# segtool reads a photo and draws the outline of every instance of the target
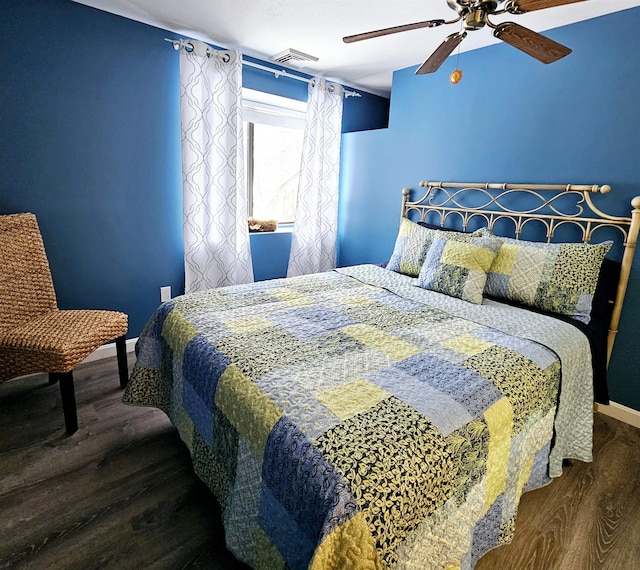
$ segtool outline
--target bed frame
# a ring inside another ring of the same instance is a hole
[[[589,243],[595,231],[604,228],[614,228],[623,245],[620,276],[607,338],[607,363],[610,360],[631,269],[633,257],[640,229],[640,195],[631,200],[631,217],[621,217],[605,214],[593,204],[591,193],[608,194],[611,190],[611,186],[517,184],[434,182],[423,182],[419,186],[426,189],[423,196],[414,202],[409,200],[411,189],[403,188],[402,217],[419,216],[419,221],[425,221],[430,214],[435,215],[438,225],[444,226],[448,218],[452,218],[466,230],[472,220],[479,220],[482,226],[492,230],[497,222],[504,220],[513,225],[514,238],[520,239],[522,231],[528,223],[535,221],[535,225],[542,224],[547,242],[552,242],[556,230],[564,225],[579,229],[583,243]],[[514,209],[514,204],[524,204],[518,209]]]

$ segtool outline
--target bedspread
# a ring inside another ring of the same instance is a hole
[[[549,346],[502,331],[511,328],[518,310],[490,311],[489,326],[479,310],[464,316],[469,304],[417,288],[396,274],[370,265],[320,274],[218,289],[180,297],[161,305],[140,336],[137,361],[123,399],[127,404],[157,406],[168,414],[191,453],[195,471],[216,495],[222,510],[227,546],[237,557],[257,569],[297,568],[472,568],[484,552],[511,539],[520,494],[549,482],[549,462],[561,373],[557,352],[573,362],[589,361],[588,344],[563,328],[550,333]],[[583,384],[591,385],[590,377],[565,379],[563,368],[562,391],[571,415],[584,407]],[[573,335],[576,354],[568,354],[566,334]],[[545,318],[543,329],[554,329],[553,319]],[[579,397],[568,393],[576,385]]]

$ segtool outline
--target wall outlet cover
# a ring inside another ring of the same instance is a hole
[[[160,287],[160,301],[163,302],[169,301],[171,298],[171,286],[162,286],[164,287]]]

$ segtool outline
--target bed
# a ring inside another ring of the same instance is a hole
[[[590,461],[594,399],[606,402],[606,367],[614,342],[640,224],[640,198],[634,198],[631,217],[607,216],[595,204],[591,194],[607,194],[609,186],[422,183],[416,200],[404,189],[400,227],[389,263],[341,268],[327,273],[222,288],[178,297],[161,305],[148,322],[136,345],[137,360],[123,399],[126,404],[158,407],[167,413],[191,453],[195,472],[213,492],[221,506],[227,547],[241,560],[256,569],[472,568],[486,551],[512,540],[520,495],[560,475],[565,458]],[[612,268],[600,269],[612,254],[622,261]]]

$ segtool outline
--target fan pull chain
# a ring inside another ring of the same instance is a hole
[[[456,65],[454,71],[452,71],[449,77],[449,82],[453,85],[457,85],[461,80],[463,76],[463,72],[459,67],[460,45],[459,43],[457,49],[456,61]],[[460,34],[462,32],[463,27],[461,22]]]

